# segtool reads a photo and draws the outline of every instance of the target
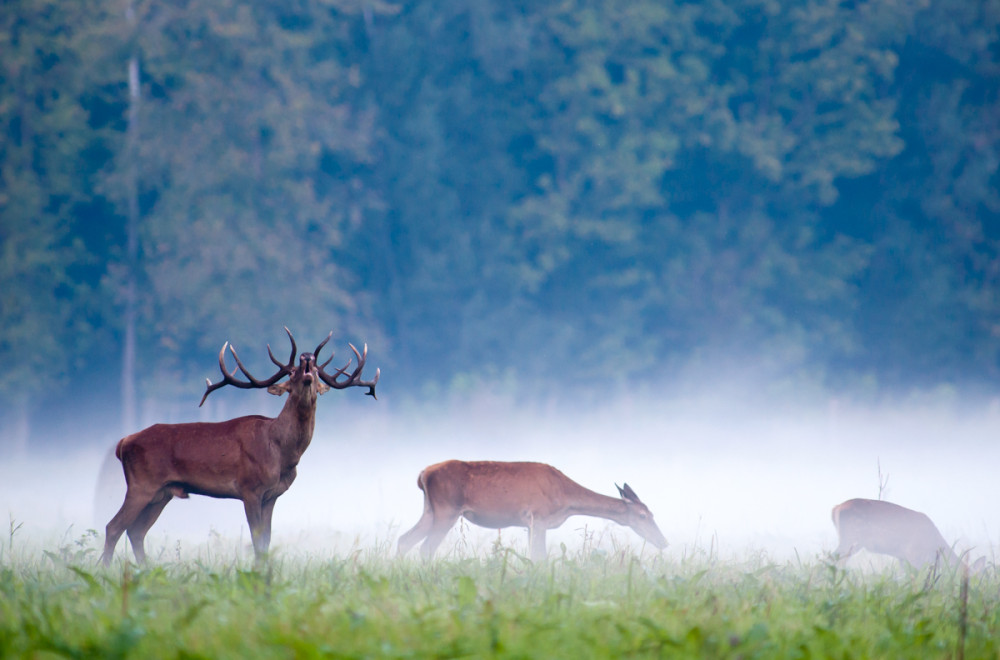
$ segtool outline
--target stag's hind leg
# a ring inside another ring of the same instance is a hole
[[[132,526],[143,511],[150,503],[153,497],[145,492],[141,493],[130,487],[126,493],[125,499],[120,509],[106,526],[106,539],[101,561],[106,566],[110,565],[118,540],[125,531]]]
[[[158,518],[167,504],[172,498],[171,493],[163,493],[143,508],[132,524],[128,526],[127,532],[137,563],[142,564],[146,562],[146,555],[144,549],[144,539],[148,531]]]

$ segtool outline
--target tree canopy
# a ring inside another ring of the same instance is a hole
[[[750,362],[772,377],[806,373],[831,391],[865,383],[867,393],[943,385],[996,390],[1000,337],[1000,2],[713,0],[709,2],[576,0],[540,5],[513,0],[418,2],[303,0],[286,3],[157,1],[64,3],[11,0],[0,16],[0,356],[9,373],[33,375],[0,383],[0,409],[17,415],[21,438],[41,410],[29,404],[43,392],[58,399],[87,395],[66,385],[98,371],[118,387],[127,287],[136,287],[137,382],[143,400],[193,400],[226,339],[249,351],[281,339],[284,324],[306,343],[333,329],[340,343],[368,341],[378,358],[386,388],[408,397],[488,384],[521,398],[559,391],[592,398],[626,383],[656,389],[681,366],[727,360]],[[135,267],[127,251],[129,204],[135,203]],[[135,59],[141,95],[129,97],[128,62]]]

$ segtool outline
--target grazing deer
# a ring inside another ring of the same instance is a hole
[[[448,532],[460,516],[479,526],[497,529],[510,526],[527,527],[529,534],[530,555],[534,562],[546,559],[545,531],[561,526],[571,515],[586,515],[604,518],[629,527],[658,548],[665,548],[667,541],[655,523],[652,514],[628,485],[619,488],[620,498],[605,496],[581,486],[550,465],[530,462],[468,462],[451,460],[426,467],[419,475],[417,485],[424,493],[424,513],[414,527],[399,538],[398,555],[403,556],[422,538],[421,552],[425,560],[432,557]]]
[[[886,501],[865,499],[850,499],[834,507],[832,511],[832,519],[840,541],[835,552],[842,566],[850,556],[862,549],[875,553],[890,555],[917,568],[942,561],[951,566],[959,566],[962,562],[927,515]],[[975,569],[981,565],[977,561]]]
[[[267,380],[257,380],[247,370],[228,341],[218,353],[223,379],[214,384],[209,380],[199,407],[211,392],[226,385],[247,389],[262,388],[275,395],[289,394],[286,402],[277,418],[253,415],[216,423],[156,424],[120,440],[115,452],[123,467],[127,487],[124,503],[107,525],[105,545],[101,561],[109,565],[118,539],[126,530],[138,563],[145,562],[144,537],[172,497],[186,498],[191,494],[243,500],[256,558],[260,560],[269,548],[273,507],[277,498],[287,490],[296,477],[296,467],[313,436],[317,396],[330,390],[356,386],[369,388],[367,394],[374,397],[380,370],[370,382],[359,379],[367,357],[367,344],[362,354],[350,345],[359,363],[349,375],[350,361],[331,375],[323,369],[332,359],[319,366],[316,359],[333,332],[311,353],[301,353],[297,368],[294,363],[297,349],[292,333],[285,328],[291,342],[291,355],[286,365],[276,359],[268,346],[269,357],[279,370]],[[247,381],[236,378],[236,368],[229,372],[224,361],[227,346]]]

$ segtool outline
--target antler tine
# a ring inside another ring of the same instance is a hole
[[[205,392],[198,406],[201,407],[209,394],[216,389],[226,384],[224,382],[220,382],[213,385],[210,380],[211,379],[206,379],[207,387]]]
[[[332,387],[339,388],[347,387],[350,383],[350,379],[343,383],[338,382],[336,379],[345,374],[354,359],[349,359],[347,363],[342,367],[336,369],[335,373],[331,375],[325,372],[325,367],[334,359],[333,355],[322,364],[318,366],[317,370],[320,376],[326,383]]]
[[[286,326],[286,332],[291,340],[292,348],[291,356],[287,365],[282,363],[275,358],[268,343],[268,353],[270,358],[280,369],[268,379],[261,381],[252,376],[240,359],[234,347],[227,340],[219,353],[219,365],[224,379],[214,384],[207,380],[207,388],[198,407],[200,407],[211,392],[228,384],[242,389],[265,388],[269,387],[290,373],[294,367],[294,362],[297,349],[294,338]],[[227,369],[225,362],[225,352],[227,347],[232,354],[238,366],[231,372]],[[237,368],[247,377],[248,381],[242,381],[236,378]]]
[[[366,386],[370,389],[366,394],[371,396],[376,399],[375,388],[380,376],[380,369],[376,369],[375,378],[371,381],[361,381],[357,379],[366,362],[367,354],[367,342],[363,346],[363,353],[359,354],[355,346],[349,343],[349,346],[358,358],[358,365],[351,376],[350,383],[357,386]]]
[[[269,356],[272,362],[279,367],[286,369],[290,369],[294,368],[295,359],[297,351],[296,343],[290,331],[286,326],[284,328],[290,339],[292,348],[289,360],[287,364],[282,363],[278,359],[274,357],[269,344],[267,346]]]
[[[240,371],[247,377],[249,383],[241,384],[241,386],[246,387],[252,386],[260,388],[261,387],[265,387],[272,383],[277,379],[272,378],[270,383],[264,384],[267,381],[260,381],[251,375],[241,361],[232,345],[230,345],[230,351],[234,358]],[[283,368],[278,372],[283,374],[284,365],[278,365]],[[233,374],[235,376],[235,368]]]
[[[364,355],[361,355],[353,344],[349,343],[349,346],[358,359],[358,364],[349,377],[347,382],[344,386],[352,384],[356,384],[360,385],[362,383],[354,383],[355,379],[360,375],[365,363],[367,352],[367,344],[364,345]],[[350,360],[339,372],[343,374],[350,365],[352,360]]]
[[[359,379],[367,358],[367,344],[364,345],[363,353],[359,352],[353,344],[348,344],[358,359],[358,364],[345,381],[337,381],[337,378],[343,375],[347,375],[347,369],[350,367],[352,360],[339,369],[332,375],[325,372],[322,366],[318,368],[318,372],[322,380],[332,388],[343,389],[350,386],[364,386],[369,388],[368,394],[374,397],[375,395],[374,389],[379,377],[379,370],[377,370],[374,380],[370,381],[363,381]]]
[[[215,384],[211,383],[210,379],[206,379],[207,387],[199,405],[201,407],[209,394],[213,391],[231,383],[240,386],[239,381],[235,381],[235,367],[232,373],[229,372],[225,364],[224,355],[227,348],[231,348],[228,341],[226,341],[218,354],[219,365],[224,378]]]
[[[346,370],[349,368],[353,361],[353,359],[349,357],[349,361],[342,367],[337,369],[336,373],[333,376],[333,380],[340,376],[346,374]],[[332,358],[328,362],[333,359]]]
[[[295,360],[297,353],[297,349],[295,341],[293,336],[289,329],[285,325],[284,328],[290,340],[291,346],[291,351],[289,361],[287,366],[290,368],[294,367]]]
[[[326,344],[330,339],[332,337],[333,331],[331,330],[327,337],[317,346],[313,353],[314,359],[318,360],[318,356],[321,350]],[[329,359],[324,365],[329,363]],[[333,355],[330,359],[332,360]]]

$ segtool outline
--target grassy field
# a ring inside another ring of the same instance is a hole
[[[94,532],[40,551],[18,545],[16,525],[12,522],[9,537],[0,547],[0,658],[444,658],[457,657],[554,658],[684,657],[703,658],[997,658],[1000,653],[1000,581],[992,570],[963,584],[959,575],[896,569],[877,573],[839,570],[824,560],[772,563],[763,553],[743,560],[719,561],[707,555],[678,558],[656,554],[637,557],[634,549],[550,548],[551,561],[536,566],[500,542],[462,557],[460,552],[426,565],[416,559],[392,560],[389,544],[356,550],[343,556],[274,557],[258,567],[241,552],[196,558],[162,559],[144,569],[120,559],[107,571],[96,566],[99,540]]]

